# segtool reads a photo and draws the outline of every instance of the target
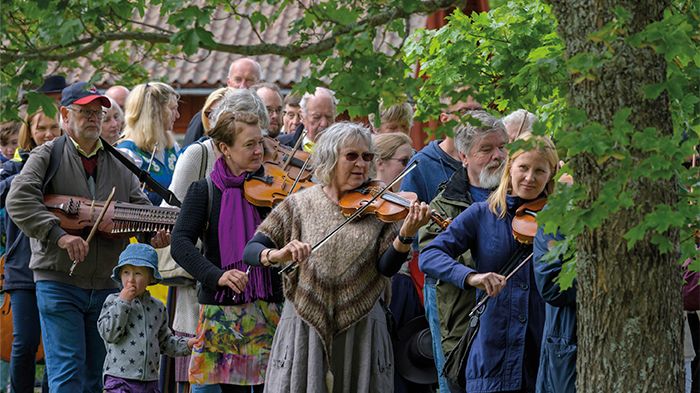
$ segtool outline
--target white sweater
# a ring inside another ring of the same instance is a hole
[[[209,139],[201,143],[194,143],[188,146],[178,159],[169,188],[180,201],[184,200],[190,185],[200,179],[200,171],[202,164],[202,154],[206,149],[206,168],[203,176],[210,175],[216,159],[213,142]],[[175,314],[173,320],[173,330],[194,335],[196,331],[199,309],[195,287],[178,287]],[[159,258],[171,258],[169,246],[158,250]],[[168,207],[169,205],[164,200],[160,206]]]

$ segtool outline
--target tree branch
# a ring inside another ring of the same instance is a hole
[[[369,16],[353,24],[345,26],[339,26],[333,34],[326,38],[314,43],[306,44],[291,44],[283,45],[264,43],[253,45],[236,45],[217,42],[210,44],[202,42],[200,48],[208,50],[239,54],[249,56],[269,54],[282,56],[292,60],[296,60],[302,57],[323,52],[332,49],[340,36],[358,34],[363,31],[383,25],[394,19],[406,18],[415,13],[429,13],[456,5],[460,1],[454,0],[433,0],[424,2],[413,12],[409,12],[399,7],[394,7],[375,15]],[[63,61],[85,56],[106,42],[126,40],[156,43],[170,43],[172,35],[154,32],[111,32],[99,34],[93,37],[79,39],[65,45],[54,45],[42,48],[33,48],[31,52],[13,51],[8,50],[0,52],[3,62],[26,61]],[[69,50],[64,53],[56,53],[63,50]]]

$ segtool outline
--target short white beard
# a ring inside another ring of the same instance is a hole
[[[485,167],[480,171],[479,177],[480,187],[486,189],[495,189],[500,183],[503,172],[505,165],[505,160],[500,162],[500,166],[493,168]]]

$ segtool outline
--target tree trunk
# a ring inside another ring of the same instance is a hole
[[[681,277],[676,254],[663,254],[646,238],[629,250],[622,236],[643,218],[633,208],[622,210],[610,215],[601,227],[588,231],[577,239],[578,329],[577,392],[615,392],[683,392]],[[666,66],[664,59],[647,48],[641,49],[627,45],[621,35],[606,46],[586,38],[615,18],[613,8],[621,6],[633,15],[622,34],[631,35],[644,29],[649,23],[660,20],[670,0],[551,0],[553,10],[559,21],[559,32],[565,42],[568,58],[583,52],[599,54],[609,50],[613,58],[596,71],[596,78],[578,83],[570,82],[569,105],[584,111],[590,119],[612,129],[613,115],[620,109],[631,108],[630,122],[639,130],[649,127],[656,127],[659,138],[669,138],[672,133],[672,123],[668,97],[665,93],[653,101],[643,98],[642,86],[665,81]],[[582,154],[572,159],[575,180],[591,190],[585,208],[599,198],[601,187],[618,169],[614,159],[601,164],[591,155]],[[672,204],[677,198],[675,181],[629,180],[637,211],[648,212],[657,204]],[[678,245],[677,233],[670,233],[671,238]],[[641,158],[643,153],[635,151],[636,158]]]

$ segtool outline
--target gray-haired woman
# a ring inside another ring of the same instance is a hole
[[[289,196],[269,214],[246,247],[243,260],[250,265],[281,265],[296,261],[299,267],[287,275],[284,281],[285,307],[274,338],[265,383],[265,392],[324,392],[328,391],[393,392],[393,353],[385,314],[380,303],[389,282],[387,278],[397,272],[410,250],[410,245],[419,228],[429,220],[429,209],[425,203],[415,203],[410,207],[408,215],[401,225],[383,223],[371,215],[356,219],[312,254],[311,247],[325,237],[329,231],[345,220],[337,203],[344,195],[367,182],[374,156],[372,140],[368,129],[358,124],[342,122],[329,127],[318,140],[314,152],[315,177],[321,184]]]

